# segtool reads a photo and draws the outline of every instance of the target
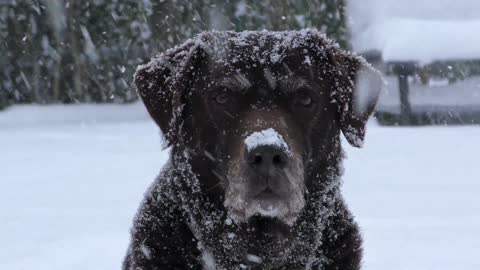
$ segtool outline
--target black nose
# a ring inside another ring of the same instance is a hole
[[[269,174],[273,173],[277,169],[281,169],[286,166],[288,161],[288,157],[285,151],[280,148],[274,146],[265,145],[249,150],[251,151],[246,150],[246,159],[248,163],[253,169],[259,173],[264,174]]]

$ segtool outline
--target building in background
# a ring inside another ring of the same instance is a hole
[[[378,118],[384,124],[457,124],[480,123],[480,36],[476,34],[480,28],[480,2],[472,0],[446,1],[430,0],[417,1],[367,0],[365,1],[349,1],[350,28],[352,33],[353,49],[368,56],[374,56],[374,64],[385,73],[388,84],[387,89],[380,98]]]

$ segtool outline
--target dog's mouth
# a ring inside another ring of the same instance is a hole
[[[261,216],[270,217],[275,217],[279,216],[281,209],[281,207],[276,203],[270,200],[259,200],[254,203],[256,204],[255,209],[253,214],[257,214]]]
[[[244,163],[239,163],[242,165],[232,166],[227,176],[228,182],[226,189],[224,205],[227,209],[231,218],[236,221],[241,222],[248,222],[253,216],[268,218],[272,218],[289,225],[292,225],[300,214],[305,204],[303,184],[303,167],[301,162],[297,159],[291,159],[286,167],[278,168],[272,168],[275,164],[271,164],[262,168],[254,168]],[[270,161],[270,158],[263,158]]]
[[[286,224],[291,225],[296,218],[298,212],[303,206],[303,201],[297,203],[292,201],[292,197],[283,195],[279,192],[268,186],[265,187],[255,192],[251,192],[249,196],[248,195],[242,199],[239,196],[232,200],[227,200],[226,205],[233,219],[242,222],[246,222],[255,217],[260,217],[274,219],[282,222]]]
[[[258,185],[250,187],[250,189],[253,189],[250,193],[251,198],[259,200],[280,200],[284,199],[289,196],[288,195],[286,191],[287,187],[279,186],[274,186],[270,185],[268,180],[265,180],[263,184]],[[256,180],[251,180],[254,181],[258,181],[258,179],[254,179]]]
[[[284,204],[285,199],[282,199],[282,196],[273,190],[271,187],[267,186],[258,192],[252,198],[250,203],[251,203],[254,209],[255,214],[262,216],[271,217],[275,217],[279,215],[280,209],[282,204]]]
[[[257,200],[280,200],[281,198],[281,196],[277,193],[273,191],[270,187],[266,187],[266,188],[257,193],[253,198]]]

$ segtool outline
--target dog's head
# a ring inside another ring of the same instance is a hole
[[[293,32],[206,32],[161,55],[148,64],[139,68],[135,76],[137,89],[150,114],[164,133],[167,143],[177,149],[188,149],[192,156],[193,167],[201,171],[202,189],[222,199],[231,216],[237,220],[244,221],[255,215],[274,217],[288,224],[293,223],[304,208],[306,194],[319,169],[326,168],[334,157],[340,155],[339,135],[341,130],[349,143],[358,148],[364,140],[366,120],[373,111],[382,83],[381,76],[361,58],[342,50],[333,42],[313,29]]]

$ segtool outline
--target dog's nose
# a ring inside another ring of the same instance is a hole
[[[248,151],[246,149],[246,159],[248,163],[253,169],[259,173],[264,174],[270,174],[274,172],[274,170],[283,168],[287,165],[288,157],[286,153],[283,149],[273,146],[267,145],[262,145]]]

